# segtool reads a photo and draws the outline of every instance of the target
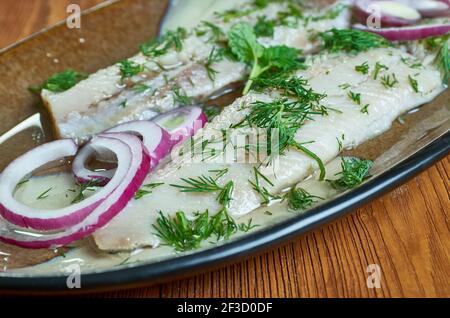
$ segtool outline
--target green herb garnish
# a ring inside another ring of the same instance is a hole
[[[140,49],[141,53],[148,57],[156,57],[161,56],[165,54],[173,47],[178,53],[182,50],[183,46],[183,41],[188,35],[186,29],[182,28],[178,28],[177,30],[168,32],[164,35],[148,42],[140,45]]]
[[[143,186],[141,189],[136,192],[135,196],[135,200],[138,200],[142,198],[147,195],[152,194],[154,189],[163,185],[165,184],[163,183],[151,183],[153,184],[148,184]]]
[[[267,16],[260,16],[255,26],[254,27],[254,32],[257,38],[258,37],[273,37],[274,33],[275,24],[272,20],[267,20]]]
[[[334,28],[330,30],[319,34],[319,36],[323,41],[323,48],[334,53],[339,52],[358,53],[366,51],[372,48],[386,47],[390,46],[390,42],[378,35],[371,33],[357,30],[345,29],[339,30]]]
[[[419,93],[418,83],[417,80],[416,80],[410,75],[408,76],[409,82],[414,92]]]
[[[88,182],[81,184],[78,185],[78,194],[76,196],[72,201],[71,204],[75,204],[80,202],[84,200],[85,198],[85,192],[87,191],[92,192],[96,191],[98,187],[100,187],[102,180],[92,180]],[[72,192],[76,192],[77,190],[71,190]]]
[[[79,72],[69,69],[62,72],[53,75],[40,85],[36,86],[32,86],[28,89],[35,93],[40,93],[44,89],[57,93],[67,91],[78,83],[82,80],[87,78],[88,76],[87,74]]]
[[[318,202],[317,199],[324,200],[323,198],[316,196],[312,195],[304,189],[300,188],[293,188],[286,194],[284,198],[288,203],[288,208],[293,211],[300,211],[305,210],[310,207],[314,204]]]
[[[180,86],[176,85],[175,84],[172,88],[173,98],[174,98],[174,102],[179,104],[182,106],[192,105],[193,103],[193,99],[187,95],[187,94]]]
[[[395,74],[393,72],[392,75],[387,75],[382,77],[381,80],[382,85],[386,88],[392,88],[397,84],[399,83],[397,79]]]
[[[375,66],[375,69],[373,73],[373,79],[376,80],[377,80],[379,74],[381,70],[386,70],[390,69],[386,66],[378,62],[377,62]]]
[[[356,187],[369,177],[369,171],[373,166],[373,162],[369,160],[364,160],[356,158],[342,158],[342,164],[341,162],[342,170],[343,171],[335,175],[337,176],[341,176],[341,178],[334,180],[327,180],[335,189],[341,190],[352,189]]]
[[[359,65],[355,67],[355,69],[356,71],[365,75],[369,73],[369,67],[368,62],[365,62],[361,65]]]
[[[260,179],[262,179],[267,182],[270,186],[274,186],[272,182],[265,176],[260,172],[258,168],[254,167],[255,182],[249,180],[249,182],[252,186],[254,190],[254,191],[258,193],[262,199],[261,203],[266,205],[270,203],[271,201],[276,200],[280,200],[281,198],[280,196],[271,194],[267,188],[263,187],[260,183]]]
[[[132,61],[128,60],[123,60],[118,63],[119,65],[122,78],[123,79],[127,78],[132,77],[144,71],[144,66]]]
[[[37,197],[37,200],[41,200],[45,199],[49,197],[49,192],[53,190],[53,187],[52,187],[48,189],[42,193]]]
[[[355,93],[351,91],[348,92],[348,97],[355,103],[358,105],[361,105],[361,93]]]

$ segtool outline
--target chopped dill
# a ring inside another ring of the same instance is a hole
[[[142,188],[137,191],[134,198],[136,199],[134,200],[138,200],[144,197],[145,196],[153,193],[153,190],[165,184],[163,183],[151,183],[153,184],[148,184],[143,186]]]
[[[260,183],[260,178],[264,180],[271,186],[273,186],[273,183],[265,176],[260,172],[258,168],[254,167],[255,182],[249,180],[249,182],[252,186],[254,190],[254,191],[258,193],[262,199],[262,200],[261,204],[268,205],[271,201],[276,200],[280,200],[281,198],[280,196],[271,194],[267,188],[261,186]]]
[[[267,16],[260,16],[255,26],[254,27],[254,32],[257,37],[273,37],[274,33],[275,24],[272,20],[267,20]]]
[[[289,210],[296,211],[300,211],[305,210],[309,208],[314,204],[318,202],[317,199],[324,200],[323,198],[316,196],[312,195],[304,189],[300,188],[293,188],[285,195],[284,200],[287,200]]]
[[[257,225],[253,224],[253,219],[249,219],[247,223],[242,223],[238,225],[238,228],[241,232],[246,233],[259,226],[260,225]]]
[[[367,61],[363,63],[363,64],[355,66],[355,71],[356,71],[365,75],[367,75],[369,72],[369,66]]]
[[[339,30],[334,28],[330,30],[319,34],[319,36],[323,41],[323,48],[334,53],[342,51],[355,54],[366,51],[372,48],[388,47],[390,44],[387,40],[380,36],[372,33],[350,29],[345,29]]]
[[[393,73],[390,75],[386,75],[381,78],[381,81],[382,85],[386,88],[392,88],[397,84],[399,83],[397,79],[395,74]]]
[[[178,52],[182,51],[183,45],[183,41],[187,36],[187,30],[183,28],[178,28],[177,30],[168,32],[164,35],[160,37],[147,42],[140,45],[140,49],[141,53],[148,57],[157,57],[165,54],[170,50],[168,49],[174,48]]]
[[[343,171],[335,175],[337,176],[342,176],[336,180],[326,180],[331,184],[333,188],[340,190],[352,189],[356,187],[369,177],[369,171],[373,166],[373,162],[369,160],[365,160],[356,158],[342,158],[342,164],[341,162],[342,170]]]
[[[32,86],[28,89],[34,93],[40,93],[44,89],[48,90],[55,93],[63,92],[68,90],[74,86],[82,80],[87,78],[88,76],[87,74],[78,72],[70,69],[68,69],[62,72],[54,74],[41,84],[37,86]]]
[[[199,27],[197,27],[195,31],[197,36],[203,36],[210,33],[210,38],[206,41],[209,42],[213,42],[217,43],[222,41],[221,40],[225,38],[225,34],[220,27],[208,21],[202,21]]]
[[[150,89],[151,87],[142,83],[135,85],[132,90],[137,93],[142,93]]]
[[[358,105],[361,105],[361,93],[357,93],[350,91],[348,93],[348,97],[355,103]]]
[[[215,80],[216,75],[218,72],[211,66],[214,64],[219,62],[223,60],[224,57],[223,50],[216,47],[213,47],[211,51],[205,64],[204,65],[207,72],[207,74],[210,80],[214,82]]]
[[[347,83],[343,83],[345,84],[340,84],[338,87],[344,90],[345,90],[351,87],[351,85]]]
[[[172,88],[172,93],[174,101],[174,102],[179,104],[182,106],[192,105],[193,103],[193,99],[187,95],[187,93],[178,85],[174,85]]]
[[[126,99],[120,103],[119,106],[122,108],[126,108],[127,106],[128,99],[127,101]]]
[[[369,110],[370,104],[368,104],[364,105],[361,109],[361,113],[365,114],[369,114]]]
[[[380,72],[380,71],[384,70],[388,70],[390,69],[386,66],[378,62],[377,62],[375,66],[375,69],[373,73],[373,79],[376,80],[377,80],[378,76]]]
[[[48,189],[42,193],[35,199],[40,200],[41,200],[45,199],[49,197],[49,192],[53,190],[53,187],[52,187]]]
[[[144,66],[132,61],[128,60],[123,60],[118,63],[119,65],[122,78],[123,79],[127,78],[132,77],[144,71]]]
[[[419,93],[418,83],[419,82],[410,75],[408,76],[409,82],[414,92]]]
[[[85,192],[88,191],[93,192],[97,190],[97,188],[102,184],[101,180],[92,180],[86,183],[80,184],[79,183],[78,188],[78,193],[72,201],[71,204],[75,204],[80,202],[84,200],[85,198]],[[77,190],[73,190],[76,192]]]

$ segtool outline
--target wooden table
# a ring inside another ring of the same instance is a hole
[[[126,291],[119,291],[100,295],[107,297],[117,296],[136,297],[417,297],[450,297],[450,209],[449,190],[450,156],[443,160],[414,179],[381,198],[367,205],[348,216],[278,248],[247,259],[238,263],[186,279],[152,287]],[[79,3],[84,9],[102,1],[100,0],[0,0],[0,49],[34,32],[65,18],[67,3]],[[371,264],[378,264],[382,270],[381,289],[371,289],[367,287],[367,267]]]

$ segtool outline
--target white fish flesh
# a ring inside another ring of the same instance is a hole
[[[439,70],[431,63],[425,62],[420,69],[410,67],[406,61],[416,59],[404,50],[395,48],[378,48],[357,55],[339,54],[322,54],[309,58],[309,68],[296,74],[308,80],[311,87],[315,92],[327,94],[321,103],[330,110],[327,116],[318,115],[304,124],[297,132],[296,141],[300,143],[307,143],[306,147],[327,163],[337,157],[342,149],[351,149],[388,130],[395,119],[402,114],[432,100],[445,90]],[[181,178],[196,178],[202,175],[213,176],[213,170],[221,170],[227,168],[228,172],[218,181],[223,185],[232,179],[235,186],[228,211],[232,217],[238,218],[251,212],[261,206],[262,199],[248,181],[255,181],[253,168],[260,165],[253,163],[224,163],[215,158],[195,163],[189,161],[188,155],[173,160],[170,164],[148,176],[146,183],[165,183],[149,195],[129,203],[128,207],[105,227],[94,234],[94,238],[99,248],[107,251],[130,250],[145,246],[154,246],[157,241],[152,227],[158,216],[159,211],[171,215],[181,210],[190,215],[196,212],[208,210],[212,213],[217,213],[221,208],[216,199],[217,193],[183,193],[169,184],[182,185]],[[261,186],[266,187],[270,193],[278,193],[300,182],[319,168],[317,162],[310,157],[296,150],[290,150],[284,155],[280,156],[277,165],[262,166],[260,170],[274,185],[261,180]],[[198,135],[216,135],[217,131],[228,128],[232,125],[243,121],[250,112],[250,105],[256,101],[271,101],[278,95],[274,92],[270,94],[251,93],[239,99],[225,110]],[[366,62],[370,70],[366,75],[354,69]],[[377,63],[385,66],[375,78],[374,70]],[[350,93],[359,94],[359,106],[352,97]],[[417,93],[411,82],[410,77],[417,81]],[[364,106],[369,113],[361,112]]]
[[[134,120],[145,120],[154,118],[157,114],[181,106],[173,91],[174,86],[179,88],[180,92],[196,100],[201,100],[228,86],[243,79],[248,71],[246,65],[225,59],[211,65],[216,74],[212,79],[204,65],[216,44],[210,42],[211,33],[200,36],[193,30],[184,41],[182,48],[179,52],[172,48],[167,54],[154,58],[145,56],[141,53],[131,58],[131,62],[144,66],[146,71],[123,81],[119,64],[114,65],[93,74],[67,91],[58,93],[42,90],[42,98],[53,119],[55,129],[58,137],[84,140],[95,134],[122,123]],[[349,26],[350,14],[346,1],[340,1],[333,5],[322,9],[309,9],[303,13],[304,17],[299,23],[287,26],[279,26],[275,28],[273,38],[260,38],[259,40],[264,46],[285,45],[303,50],[306,52],[315,50],[318,44],[310,38],[314,32],[321,32],[334,28],[345,28]],[[265,16],[269,19],[275,19],[279,13],[287,10],[286,3],[274,3],[263,9],[228,22],[218,18],[212,22],[226,32],[231,26],[240,21],[247,22],[254,25],[260,16]]]

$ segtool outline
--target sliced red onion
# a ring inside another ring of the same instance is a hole
[[[192,136],[199,130],[204,127],[207,121],[207,118],[200,107],[184,107],[166,113],[156,117],[153,121],[168,131],[171,135],[172,144],[177,144],[183,141]]]
[[[431,37],[439,36],[444,35],[450,32],[450,24],[421,25],[415,26],[396,28],[387,28],[381,29],[369,28],[365,26],[357,24],[359,25],[354,25],[354,28],[360,30],[377,34],[391,41],[404,41],[419,40]]]
[[[384,1],[362,0],[355,0],[353,8],[357,19],[363,24],[374,28],[378,28],[388,26],[404,26],[413,25],[421,19],[421,14],[413,7],[408,5],[402,1]],[[380,25],[375,25],[377,21]],[[376,21],[376,17],[380,20]]]
[[[408,0],[411,2],[411,6],[413,7],[421,13],[422,17],[426,18],[430,18],[445,17],[450,15],[450,0],[442,0],[438,1],[430,0]]]
[[[116,154],[119,162],[115,175],[107,185],[88,198],[83,201],[61,209],[55,210],[46,210],[33,208],[17,201],[14,197],[14,192],[18,183],[27,175],[47,163],[69,156],[75,155],[77,148],[72,140],[62,140],[49,143],[38,147],[30,151],[15,160],[5,169],[0,178],[0,215],[5,218],[8,222],[21,227],[44,231],[65,229],[81,222],[95,209],[121,184],[129,169],[130,164],[133,160],[130,148],[127,144],[116,139],[101,137],[95,137],[90,143],[91,147],[95,148],[99,147],[109,149]]]
[[[106,131],[105,133],[114,133],[123,132],[136,134],[142,136],[144,145],[152,158],[151,163],[151,168],[155,168],[162,159],[167,156],[171,149],[171,137],[169,133],[153,122],[145,121],[134,121],[117,126]],[[73,164],[73,172],[77,179],[81,183],[86,183],[95,180],[100,180],[101,184],[107,184],[114,174],[114,170],[93,171],[85,167],[85,163],[93,156],[95,156],[95,150],[88,143],[79,153],[75,158]],[[103,158],[101,154],[99,158]]]
[[[130,156],[131,160],[128,165],[126,173],[121,182],[99,206],[81,222],[69,228],[59,232],[42,232],[38,233],[29,232],[25,229],[18,228],[0,219],[0,241],[26,248],[40,249],[41,248],[52,248],[66,245],[83,238],[91,234],[96,230],[104,226],[113,218],[123,210],[144,182],[150,168],[150,157],[140,141],[137,137],[127,134],[110,134],[96,137],[122,143],[126,145],[129,151],[125,156]]]

